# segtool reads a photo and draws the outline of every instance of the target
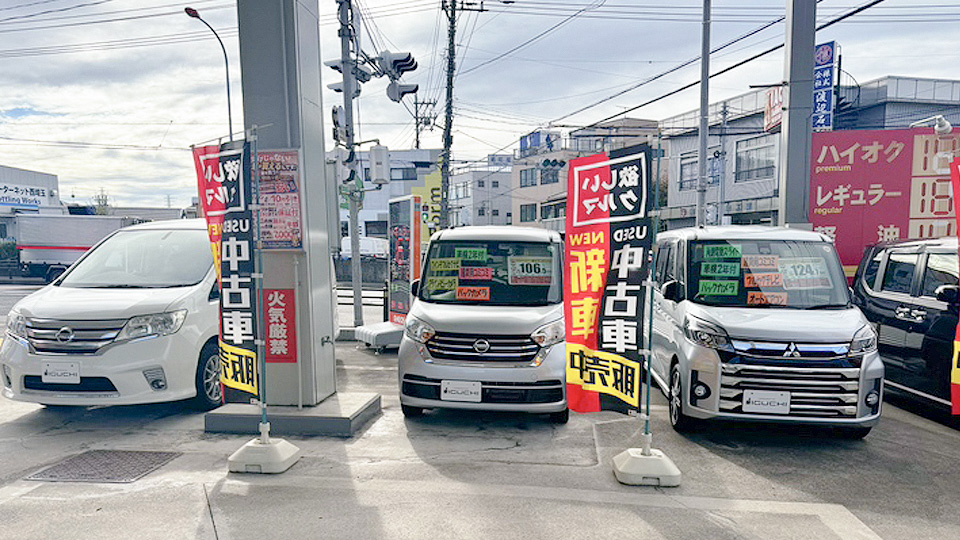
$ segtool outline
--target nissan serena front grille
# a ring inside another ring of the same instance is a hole
[[[427,342],[426,346],[431,356],[436,359],[459,361],[500,362],[516,362],[529,363],[533,361],[539,351],[539,347],[529,336],[506,335],[488,336],[468,334],[438,333]]]
[[[82,355],[95,354],[105,346],[113,342],[126,323],[126,319],[109,320],[74,321],[28,318],[26,322],[26,334],[29,342],[34,351],[41,354],[67,354]]]

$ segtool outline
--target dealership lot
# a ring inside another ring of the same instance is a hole
[[[287,437],[304,451],[304,457],[282,476],[227,474],[226,459],[250,437],[203,432],[203,414],[182,404],[62,410],[0,399],[0,538],[114,538],[120,529],[142,538],[484,538],[507,536],[537,539],[570,537],[609,538],[951,538],[960,530],[960,467],[960,431],[886,403],[882,422],[862,441],[840,440],[823,430],[720,424],[683,437],[670,430],[663,396],[653,393],[655,446],[669,454],[685,475],[679,488],[627,487],[615,482],[610,459],[625,448],[640,446],[639,421],[614,413],[572,414],[568,425],[551,424],[546,416],[440,411],[410,421],[402,416],[397,395],[396,353],[375,354],[342,342],[338,346],[338,390],[381,393],[383,413],[352,438]],[[87,450],[178,451],[173,460],[133,483],[38,482],[24,478]],[[0,302],[13,301],[26,290],[0,285]]]

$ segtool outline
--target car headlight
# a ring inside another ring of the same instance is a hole
[[[721,327],[693,317],[687,317],[684,324],[684,332],[687,338],[694,343],[701,346],[717,349],[726,349],[731,347],[729,338],[727,334]]]
[[[419,343],[425,343],[431,339],[437,332],[428,324],[414,317],[408,316],[406,321],[405,330],[405,334],[411,339]]]
[[[11,336],[26,339],[26,318],[15,310],[11,310],[8,315],[7,322],[7,331]]]
[[[537,343],[540,347],[545,348],[566,340],[564,319],[558,319],[542,326],[536,329],[530,336],[533,341]]]
[[[876,349],[877,345],[877,338],[876,334],[870,325],[865,325],[856,332],[850,344],[850,354],[857,354],[870,352]]]
[[[178,331],[182,325],[187,315],[187,309],[170,312],[157,314],[137,316],[130,319],[125,325],[115,339],[117,341],[127,340],[152,336],[158,336],[172,334]]]

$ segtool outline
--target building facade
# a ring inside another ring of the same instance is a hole
[[[779,187],[781,134],[777,122],[772,128],[769,116],[765,119],[769,89],[759,89],[710,105],[709,116],[706,215],[708,223],[777,224]],[[885,77],[856,86],[842,86],[837,90],[838,102],[834,130],[893,129],[907,128],[911,123],[940,114],[952,123],[960,125],[960,81],[891,77]],[[663,135],[667,137],[666,152],[661,165],[668,173],[668,202],[659,215],[669,229],[695,225],[697,189],[699,179],[698,140],[699,110],[694,110],[663,120],[661,124]]]
[[[493,167],[487,166],[457,171],[451,176],[449,197],[450,221],[452,227],[476,225],[510,225],[512,219],[511,190],[513,185],[510,165],[502,165]]]

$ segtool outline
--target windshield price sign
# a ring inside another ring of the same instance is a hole
[[[744,286],[749,288],[784,287],[783,275],[779,273],[752,273],[744,275]]]
[[[510,257],[508,264],[508,280],[511,285],[549,285],[552,281],[552,259],[548,257]]]
[[[461,263],[460,259],[456,258],[437,258],[430,261],[430,270],[435,272],[446,271],[455,271],[459,270]]]
[[[756,270],[774,270],[778,268],[779,257],[776,255],[743,255],[741,267],[745,269]]]
[[[800,257],[796,258],[780,259],[779,264],[780,273],[783,275],[784,289],[825,289],[832,288],[832,282],[829,275],[825,259],[818,257]]]
[[[455,248],[455,258],[464,261],[470,261],[487,262],[487,250],[484,246],[479,248]]]
[[[699,280],[699,296],[734,296],[738,295],[739,289],[739,282],[726,280],[722,281],[716,280]]]
[[[747,304],[751,306],[760,306],[767,305],[786,306],[788,303],[788,293],[770,293],[755,291],[748,291]]]
[[[459,270],[459,279],[464,280],[489,280],[493,279],[493,268],[487,267],[461,267]]]
[[[456,290],[456,296],[457,300],[472,301],[490,301],[490,287],[458,287]]]

